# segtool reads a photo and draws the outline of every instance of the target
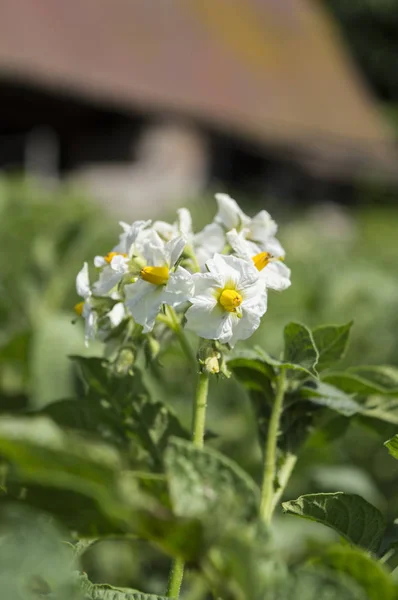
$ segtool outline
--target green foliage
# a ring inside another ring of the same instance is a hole
[[[283,503],[283,508],[286,513],[294,515],[321,523],[333,529],[352,543],[362,547],[367,550],[374,552],[378,551],[385,527],[384,519],[378,510],[359,496],[338,492],[326,494],[311,494],[302,496],[296,500]]]
[[[342,359],[345,355],[347,348],[349,336],[353,321],[341,326],[321,326],[314,329],[312,333],[313,339],[319,355],[316,367],[318,372],[323,371]]]
[[[284,330],[284,340],[285,344],[284,351],[284,362],[293,365],[300,367],[311,372],[316,366],[318,359],[318,352],[314,342],[313,336],[308,328],[298,323],[289,323]]]
[[[359,549],[341,545],[329,547],[319,558],[314,560],[314,563],[319,563],[330,568],[347,575],[360,585],[370,600],[378,600],[381,598],[388,600],[396,600],[398,596],[398,587],[385,569],[377,562],[371,559],[368,554]]]
[[[193,444],[174,437],[170,442],[166,454],[166,472],[169,484],[171,498],[174,510],[178,515],[188,517],[207,517],[216,513],[228,519],[251,521],[257,517],[259,501],[259,489],[246,473],[230,460],[214,450],[196,448]]]
[[[134,590],[126,589],[121,589],[105,584],[94,584],[89,581],[86,575],[82,574],[79,578],[79,583],[83,596],[83,600],[167,600],[165,596],[161,596],[150,594],[145,594]]]
[[[383,444],[387,447],[391,455],[398,460],[398,435],[395,435],[394,437],[387,441]]]

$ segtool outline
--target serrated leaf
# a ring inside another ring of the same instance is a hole
[[[79,585],[84,595],[83,600],[168,600],[168,598],[164,596],[160,596],[152,594],[146,594],[132,589],[118,588],[105,584],[94,584],[90,582],[85,574],[81,574],[78,579]]]
[[[345,393],[339,389],[329,384],[320,381],[316,381],[306,384],[300,388],[300,393],[301,397],[309,400],[318,405],[326,407],[344,416],[349,417],[362,412],[362,406],[353,399],[353,397]]]
[[[249,521],[258,517],[259,489],[251,478],[235,463],[217,451],[209,449],[199,449],[189,442],[174,438],[170,442],[166,451],[165,462],[172,504],[177,515],[187,517],[205,517],[215,511],[219,511],[224,515],[224,519],[234,516],[238,520]]]
[[[345,354],[348,342],[350,331],[353,323],[352,321],[342,326],[323,326],[315,328],[312,332],[313,338],[319,355],[317,365],[317,371],[321,371],[328,368],[336,362],[342,359]]]
[[[346,545],[334,545],[326,550],[321,556],[313,560],[314,564],[320,564],[335,570],[352,578],[364,591],[368,600],[397,600],[398,596],[398,588],[389,574],[380,563],[375,561],[366,553],[358,548],[354,548]]]
[[[384,445],[388,448],[389,452],[394,458],[398,460],[398,435],[395,435],[394,437],[384,442]]]
[[[384,519],[379,510],[358,495],[345,494],[341,492],[333,493],[310,494],[301,496],[296,500],[283,503],[282,505],[284,512],[321,523],[333,529],[350,542],[373,552],[378,551],[385,527]]]
[[[318,358],[318,353],[310,330],[302,324],[292,322],[287,325],[284,330],[284,340],[285,344],[284,353],[284,362],[298,365],[311,372],[316,366]]]

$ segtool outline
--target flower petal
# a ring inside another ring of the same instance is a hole
[[[188,241],[192,236],[192,219],[191,214],[189,210],[185,208],[180,208],[177,212],[177,224],[179,233]]]
[[[160,310],[164,293],[163,286],[154,285],[139,278],[134,284],[130,284],[125,286],[126,301],[125,302],[135,321],[143,326],[143,334],[152,330],[157,316]]]
[[[235,254],[240,258],[250,261],[253,255],[251,247],[249,243],[245,239],[243,235],[238,233],[235,228],[233,229],[226,234],[227,240]]]
[[[222,225],[228,230],[235,228],[239,229],[241,226],[245,226],[250,222],[250,218],[242,211],[236,201],[227,194],[219,193],[215,195],[218,206],[218,211],[214,221]]]
[[[107,262],[103,256],[96,255],[93,262],[95,267],[100,268],[106,266]]]
[[[104,267],[100,274],[98,281],[94,283],[93,287],[93,291],[95,295],[99,296],[103,296],[109,293],[119,282],[122,278],[124,273],[115,271],[109,266]]]
[[[186,328],[197,333],[201,338],[218,340],[222,343],[227,343],[232,335],[232,322],[231,313],[224,311],[216,302],[215,304],[202,302],[193,304],[186,313],[186,320],[187,318]]]
[[[184,268],[179,266],[174,273],[171,273],[167,284],[164,291],[163,298],[163,302],[171,306],[175,306],[180,303],[185,302],[192,296],[194,289],[194,282],[191,274]]]
[[[113,327],[117,327],[123,320],[125,316],[125,310],[124,305],[122,302],[118,302],[120,303],[115,304],[108,314],[108,317],[112,326]]]
[[[91,293],[89,281],[88,264],[86,261],[78,274],[76,278],[76,290],[78,295],[84,298],[90,297]]]
[[[216,253],[221,253],[225,245],[225,234],[223,229],[218,223],[212,223],[204,227],[202,231],[194,235],[192,243],[196,256],[198,262],[201,267],[203,267],[207,260],[212,257]]]
[[[290,276],[290,269],[283,263],[279,261],[271,261],[260,273],[260,277],[265,283],[266,287],[278,291],[282,291],[286,289],[291,285]]]
[[[180,257],[183,251],[186,244],[186,240],[182,236],[178,236],[167,243],[165,247],[165,253],[168,265],[171,269]]]

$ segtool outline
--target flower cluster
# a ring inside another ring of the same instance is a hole
[[[76,279],[77,292],[83,299],[74,309],[85,319],[86,341],[97,336],[103,339],[124,321],[130,321],[142,326],[142,333],[150,333],[160,320],[166,306],[176,310],[183,318],[186,328],[197,333],[200,337],[232,346],[239,340],[247,339],[258,328],[261,318],[267,310],[267,289],[281,291],[290,286],[290,271],[284,263],[284,250],[276,238],[277,226],[267,211],[261,210],[253,219],[246,215],[232,198],[225,194],[216,194],[218,210],[213,221],[198,233],[193,233],[191,215],[186,208],[178,209],[176,222],[172,224],[161,221],[137,221],[130,225],[121,222],[122,232],[117,245],[104,256],[95,256],[94,263],[97,273],[97,280],[90,285],[88,266],[86,262]]]

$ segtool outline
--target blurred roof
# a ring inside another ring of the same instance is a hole
[[[360,79],[330,21],[316,0],[0,0],[0,75],[59,89],[130,110],[166,110],[193,117],[220,129],[297,155],[314,168],[333,167],[351,173],[370,169],[392,173],[396,160],[390,133],[378,113],[375,101]]]

